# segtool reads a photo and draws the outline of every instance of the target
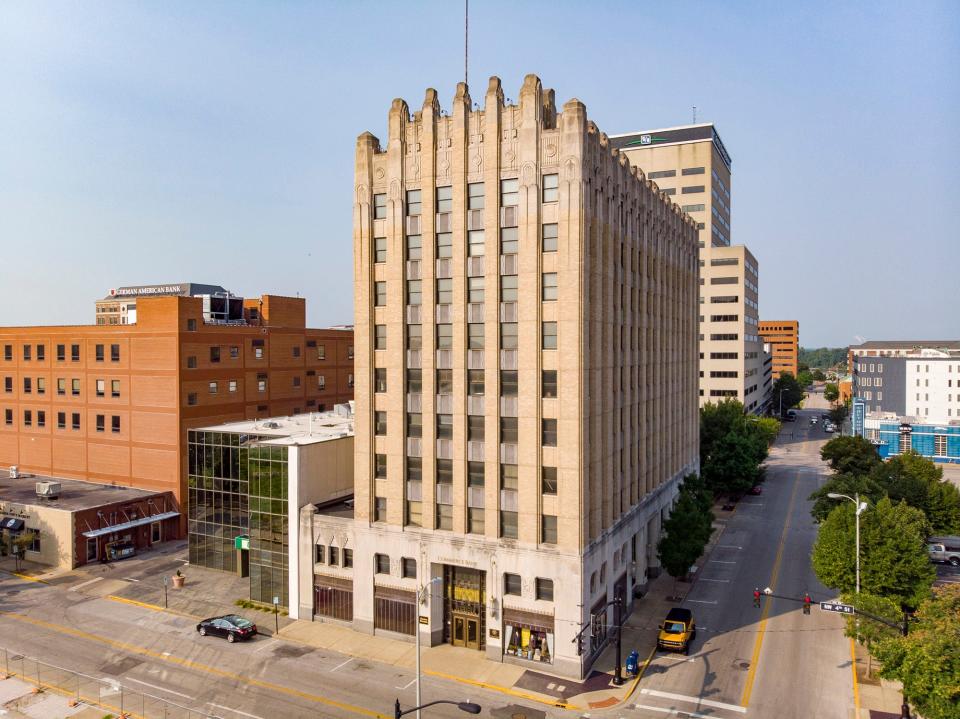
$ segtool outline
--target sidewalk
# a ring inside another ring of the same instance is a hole
[[[878,663],[874,659],[872,669],[872,677],[868,678],[866,674],[867,668],[867,653],[866,648],[850,639],[851,647],[856,657],[856,673],[855,698],[859,698],[859,715],[854,719],[899,719],[902,700],[902,687],[901,682],[882,679],[877,676],[879,669]],[[916,716],[915,712],[911,707],[911,716]]]

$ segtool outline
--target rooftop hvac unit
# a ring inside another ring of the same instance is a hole
[[[35,483],[35,490],[38,497],[45,499],[54,499],[58,498],[61,491],[61,483],[53,481],[41,481]]]
[[[280,424],[275,421],[268,421],[264,422],[262,426],[269,429],[276,429],[280,428]]]
[[[18,466],[14,465],[9,467],[9,477],[12,479],[16,479],[19,477]]]

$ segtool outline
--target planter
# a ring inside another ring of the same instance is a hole
[[[176,589],[183,588],[185,580],[185,576],[178,576],[176,575],[172,577],[173,587]]]

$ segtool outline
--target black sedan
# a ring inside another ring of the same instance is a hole
[[[209,618],[201,621],[196,628],[201,636],[211,635],[225,637],[231,643],[240,640],[250,639],[257,634],[257,626],[245,618],[235,615],[226,615],[221,617]]]

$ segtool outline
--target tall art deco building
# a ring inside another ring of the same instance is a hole
[[[528,74],[516,105],[505,104],[499,78],[491,78],[481,110],[461,82],[449,113],[442,110],[436,90],[428,89],[422,108],[413,114],[399,98],[390,107],[386,143],[366,132],[357,139],[354,205],[356,376],[355,500],[353,521],[316,519],[318,535],[338,536],[352,548],[348,580],[352,587],[352,624],[357,630],[409,634],[419,630],[426,644],[448,642],[485,653],[492,660],[538,664],[555,673],[582,677],[606,641],[615,596],[631,603],[635,588],[657,571],[656,542],[682,476],[698,470],[698,249],[696,224],[614,149],[575,99],[556,109],[553,92]],[[415,592],[430,583],[426,600],[416,603]]]

